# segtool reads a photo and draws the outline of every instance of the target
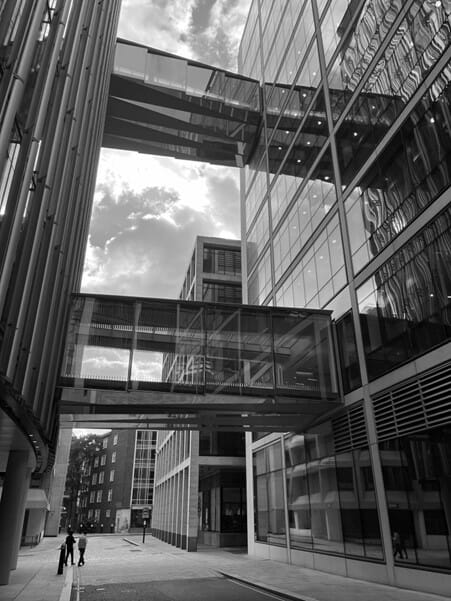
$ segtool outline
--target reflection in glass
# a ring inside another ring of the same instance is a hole
[[[72,386],[75,380],[80,386],[95,387],[99,384],[130,389],[225,393],[274,396],[278,394],[299,396],[301,392],[309,397],[335,399],[337,394],[329,313],[278,309],[274,308],[152,299],[136,299],[75,295],[69,325],[62,371],[62,380]],[[96,355],[99,368],[95,373],[87,371],[86,356]],[[116,363],[111,366],[105,363],[105,358],[121,357],[121,369]],[[309,377],[299,377],[308,372]]]
[[[380,443],[381,458],[393,541],[393,549],[396,563],[423,565],[451,569],[450,537],[451,521],[451,432],[448,426]]]
[[[351,241],[354,268],[355,272],[359,271],[369,260],[378,254],[401,232],[451,184],[451,119],[447,107],[451,101],[451,85],[448,83],[436,100],[432,101],[429,92],[424,95],[402,127],[359,183],[359,187],[351,195],[346,202],[347,216],[349,228],[352,232]]]
[[[275,545],[286,546],[285,517],[285,511],[283,473],[280,462],[281,458],[281,447],[279,442],[257,452],[255,456],[257,466],[255,483],[256,521],[256,538],[260,541]]]
[[[407,360],[419,355],[451,338],[451,280],[449,269],[451,262],[451,209],[447,209],[392,256],[390,260],[375,272],[374,276],[358,289],[359,310],[369,377],[373,379]]]
[[[354,556],[363,556],[378,559],[382,559],[382,551],[379,525],[369,452],[367,448],[339,454],[334,454],[334,437],[330,421],[316,428],[317,433],[293,434],[285,439],[286,476],[291,548],[306,549],[307,548]]]

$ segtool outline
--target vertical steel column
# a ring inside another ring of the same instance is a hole
[[[46,0],[36,0],[33,2],[30,0],[22,15],[22,22],[27,30],[26,34],[23,38],[23,46],[16,65],[13,66],[10,84],[8,91],[2,90],[2,93],[8,100],[5,107],[0,107],[0,173],[2,172],[10,142],[10,135],[14,124],[14,120],[21,103],[25,90],[25,85],[30,72],[30,69],[34,56],[36,44],[46,3]],[[15,219],[21,219],[23,215],[15,215]],[[26,27],[29,19],[29,27]],[[2,284],[0,279],[0,289]]]
[[[387,568],[387,576],[390,583],[395,582],[393,556],[391,550],[391,533],[388,515],[388,510],[376,429],[372,401],[368,388],[368,376],[359,315],[359,311],[353,273],[350,238],[342,195],[341,177],[335,135],[330,133],[330,142],[337,194],[338,211],[340,230],[342,235],[345,266],[350,289],[351,306],[357,346],[359,364],[362,380],[362,392],[364,400],[364,408],[368,442],[375,483],[375,489],[382,541]],[[323,45],[321,35],[318,35],[318,45],[320,64],[323,75],[323,82],[326,102],[325,102],[329,131],[333,133],[333,122]],[[316,30],[320,31],[318,10],[316,4],[312,4]]]

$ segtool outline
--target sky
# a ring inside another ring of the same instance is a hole
[[[236,169],[115,150],[105,149],[101,152],[81,292],[167,298],[178,298],[197,235],[240,238],[239,207],[239,173]],[[190,58],[236,72],[238,48],[251,0],[122,0],[118,37]],[[75,435],[82,435],[92,430],[74,430]]]
[[[82,288],[83,292],[167,298],[178,298],[197,234],[233,238],[240,238],[238,170],[201,163],[106,149],[101,153]],[[120,37],[236,72],[237,51],[251,0],[123,0],[118,33]]]

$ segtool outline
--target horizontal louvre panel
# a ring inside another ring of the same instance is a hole
[[[332,420],[334,440],[335,452],[339,453],[366,446],[368,444],[364,417],[363,406],[361,403],[350,409],[344,414]]]
[[[451,362],[447,362],[391,390],[383,392],[373,398],[376,427],[379,440],[384,440],[420,431],[424,429],[440,426],[451,422]]]

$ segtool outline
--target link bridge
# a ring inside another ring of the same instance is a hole
[[[165,429],[199,429],[267,431],[304,430],[320,417],[340,407],[336,376],[330,316],[328,311],[306,310],[156,299],[73,294],[58,393],[62,427],[138,428]]]

